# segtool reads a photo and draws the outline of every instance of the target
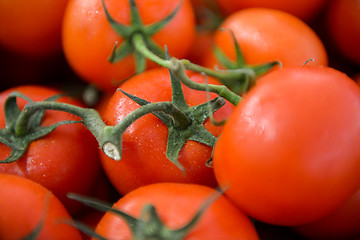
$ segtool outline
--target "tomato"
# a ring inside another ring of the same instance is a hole
[[[52,132],[44,137],[32,142],[26,152],[21,158],[14,162],[0,164],[0,173],[12,174],[28,178],[42,185],[54,193],[65,205],[71,213],[78,211],[82,205],[67,198],[66,194],[69,192],[77,192],[83,194],[88,194],[96,180],[101,168],[98,151],[98,145],[95,139],[92,135],[81,123],[78,124],[70,124],[59,126]],[[3,91],[0,95],[0,105],[3,109],[4,101],[11,92],[16,91],[20,92],[24,94],[34,101],[40,101],[52,96],[61,93],[57,90],[46,87],[33,85],[23,85]],[[47,126],[63,120],[80,120],[73,115],[63,112],[49,110],[46,113],[42,123],[43,126]],[[10,155],[10,148],[4,144],[0,144],[0,155],[2,161]],[[73,99],[63,97],[57,101],[82,106],[81,103]],[[1,110],[0,121],[1,128],[5,127],[4,116],[4,112]],[[23,108],[27,101],[19,99],[18,104],[20,108]]]
[[[356,64],[358,67],[360,64],[360,50],[359,46],[360,38],[360,5],[359,1],[353,0],[331,0],[329,8],[327,12],[327,22],[328,30],[330,37],[333,41],[340,54]]]
[[[295,16],[307,21],[311,20],[314,17],[324,8],[327,1],[325,0],[307,0],[299,1],[277,0],[219,0],[215,0],[218,6],[224,15],[227,16],[237,11],[247,8],[257,7],[264,8],[269,8],[276,9],[287,12]]]
[[[69,239],[78,240],[82,239],[79,231],[75,228],[60,221],[71,221],[71,217],[61,202],[50,191],[39,184],[25,178],[17,176],[5,174],[0,174],[0,239],[23,239],[35,230],[39,223],[42,224],[38,237],[36,239],[40,240],[51,239],[55,240],[59,239]]]
[[[135,73],[134,59],[132,54],[113,64],[106,60],[111,54],[116,42],[120,44],[124,41],[113,29],[110,25],[105,16],[101,0],[70,0],[65,12],[63,27],[63,46],[65,55],[67,60],[74,71],[86,81],[91,83],[106,91],[110,91],[115,90],[119,83],[128,78]],[[161,48],[166,45],[171,56],[180,58],[185,57],[191,46],[195,33],[195,18],[192,6],[188,0],[185,0],[174,18],[163,28],[151,37]],[[157,22],[172,13],[181,0],[148,0],[146,1],[135,1],[144,25],[148,25]],[[130,13],[128,0],[105,0],[104,2],[111,16],[117,21],[123,24],[130,24]],[[157,66],[150,61],[148,61],[147,67]]]
[[[230,186],[226,195],[248,214],[256,219],[270,224],[291,226],[305,224],[320,219],[335,210],[355,192],[360,183],[359,171],[360,163],[360,89],[356,83],[345,74],[329,67],[321,66],[299,66],[276,70],[264,76],[248,93],[234,110],[226,124],[214,148],[214,156],[213,160],[215,175],[220,185]]]
[[[140,186],[152,183],[161,182],[182,182],[195,183],[213,186],[217,185],[212,168],[205,166],[206,162],[211,158],[212,148],[206,145],[193,141],[187,141],[180,151],[179,162],[185,167],[185,174],[175,165],[167,159],[165,154],[167,143],[168,129],[164,123],[152,114],[147,114],[134,122],[125,132],[122,137],[122,158],[119,162],[109,158],[102,152],[100,154],[102,165],[106,174],[111,182],[120,194],[124,194]],[[152,102],[171,101],[172,93],[169,71],[164,68],[155,68],[135,76],[124,83],[120,86],[123,91]],[[117,124],[131,112],[140,107],[139,105],[131,100],[120,91],[117,91],[110,100],[108,105],[102,117],[106,124],[112,126]],[[193,90],[183,86],[186,103],[191,106],[206,102],[206,93]],[[213,114],[217,120],[223,120],[229,116],[233,108],[232,104],[228,103]],[[223,127],[216,127],[208,120],[203,124],[213,135],[218,136]],[[199,74],[189,73],[189,75],[193,81],[204,82],[203,76]],[[214,79],[209,77],[209,83],[220,84]],[[214,98],[214,93],[210,96]]]
[[[230,31],[232,31],[242,51],[246,63],[250,65],[255,64],[260,64],[277,60],[281,62],[284,67],[289,66],[302,65],[311,58],[315,60],[306,64],[312,65],[327,65],[328,62],[326,49],[317,35],[309,26],[299,19],[285,12],[273,9],[257,8],[250,8],[235,13],[226,18],[214,35],[214,44],[220,48],[230,59],[235,60],[236,54],[234,42]],[[213,69],[214,65],[222,66],[216,59],[213,51],[209,51],[205,56],[204,65]]]
[[[212,49],[213,41],[213,36],[214,32],[211,30],[198,30],[192,47],[191,50],[187,56],[186,59],[192,62],[193,63],[202,65],[203,60],[206,53]]]
[[[114,204],[113,208],[118,209],[136,218],[140,217],[141,211],[146,204],[152,204],[155,208],[161,220],[165,226],[171,229],[177,229],[187,224],[211,196],[215,193],[214,189],[204,186],[191,184],[169,183],[159,183],[141,187],[129,193]],[[229,201],[224,196],[220,196],[205,210],[192,230],[188,233],[184,239],[248,239],[258,239],[256,231],[248,217],[246,216]],[[96,232],[102,236],[111,239],[130,239],[130,233],[128,225],[118,216],[111,213],[107,212],[96,227]]]
[[[0,0],[0,46],[9,51],[34,57],[45,57],[56,54],[60,54],[61,50],[61,28],[63,16],[67,0],[56,0],[52,1],[42,0],[35,0],[31,1],[23,0]]]
[[[360,231],[359,227],[360,223],[360,189],[358,189],[356,193],[350,198],[340,207],[329,215],[317,221],[304,225],[295,227],[295,230],[302,235],[310,239],[328,239],[326,240],[335,239],[355,239],[360,237]]]

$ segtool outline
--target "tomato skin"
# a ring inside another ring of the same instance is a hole
[[[176,229],[186,225],[203,204],[215,193],[214,189],[204,186],[191,184],[169,183],[159,183],[141,187],[129,193],[114,204],[113,207],[125,212],[130,215],[139,218],[143,207],[147,204],[154,205],[160,217],[164,224],[171,229]],[[203,214],[194,228],[184,239],[186,240],[205,239],[245,239],[249,240],[258,238],[256,231],[248,217],[245,215],[223,196],[220,196]],[[96,227],[96,232],[109,239],[130,239],[130,233],[128,225],[119,217],[107,212]]]
[[[350,198],[339,208],[326,217],[314,222],[304,225],[295,227],[295,231],[306,237],[308,239],[325,239],[329,240],[334,239],[355,239],[360,237],[360,231],[359,227],[360,221],[360,189],[358,189],[356,193]]]
[[[180,152],[179,161],[185,167],[186,175],[166,158],[165,154],[167,142],[168,128],[158,118],[151,114],[147,114],[134,122],[123,134],[123,155],[121,161],[114,161],[101,152],[100,153],[101,162],[105,172],[109,179],[120,194],[124,194],[140,186],[157,182],[185,182],[202,184],[212,186],[217,185],[212,168],[205,167],[205,164],[211,157],[212,148],[203,144],[193,141],[189,141],[185,144]],[[120,86],[122,90],[136,96],[151,102],[171,101],[172,94],[169,71],[163,68],[155,68],[133,77]],[[131,100],[118,90],[110,100],[107,108],[102,116],[104,121],[108,125],[115,125],[131,112],[140,106]],[[193,90],[183,86],[184,93],[186,102],[191,106],[206,102],[206,93]],[[229,102],[213,115],[218,120],[222,120],[229,116],[234,107]],[[217,137],[220,133],[223,127],[216,127],[206,120],[204,124],[209,131]],[[199,74],[190,74],[191,80],[204,82],[204,78]],[[220,84],[215,80],[209,77],[209,83]],[[214,93],[210,97],[215,98]]]
[[[45,0],[35,0],[31,1],[23,0],[0,0],[0,46],[9,51],[34,57],[44,57],[56,54],[60,54],[61,48],[61,28],[64,10],[68,0],[62,0],[49,1]]]
[[[81,124],[61,125],[46,136],[31,143],[26,153],[19,159],[12,163],[4,164],[0,164],[0,173],[12,174],[28,178],[42,185],[52,191],[65,205],[71,213],[77,212],[83,205],[67,198],[66,194],[69,192],[76,192],[82,194],[88,194],[91,190],[93,185],[96,181],[101,168],[98,152],[98,145],[95,139],[89,131]],[[18,91],[24,94],[34,101],[40,101],[61,92],[57,90],[46,87],[33,85],[23,85],[3,91],[0,95],[0,105],[2,109],[7,96],[14,91]],[[73,115],[63,112],[49,110],[46,113],[42,124],[45,126],[64,120],[80,120]],[[1,159],[5,159],[10,153],[10,148],[0,143],[0,153]],[[78,101],[67,98],[61,98],[59,101],[76,105],[83,106]],[[2,128],[5,126],[3,110],[0,117],[0,125]],[[24,107],[26,101],[19,99],[18,104],[20,108]]]
[[[200,30],[198,31],[197,31],[195,39],[192,47],[191,50],[187,56],[186,59],[196,64],[203,65],[204,57],[207,52],[212,50],[213,40],[214,31],[212,30]]]
[[[63,45],[65,56],[73,70],[85,80],[106,91],[111,91],[115,90],[119,83],[134,74],[135,70],[134,60],[132,56],[128,56],[114,64],[107,61],[116,42],[120,44],[124,41],[111,27],[107,20],[100,0],[70,0],[65,13],[63,27]],[[180,58],[185,57],[191,46],[195,33],[195,18],[192,6],[188,0],[185,0],[174,18],[163,28],[151,38],[161,47],[168,46],[169,55]],[[179,0],[148,0],[146,1],[135,1],[144,24],[147,25],[158,21],[164,18],[174,10],[179,2]],[[115,20],[123,24],[130,24],[130,13],[128,0],[107,0],[104,1],[109,12]],[[152,62],[148,61],[148,67],[152,67],[157,66]]]
[[[322,66],[302,66],[276,70],[264,76],[246,96],[233,112],[224,129],[214,149],[214,171],[219,184],[229,186],[226,195],[252,217],[266,223],[289,226],[309,223],[323,217],[333,211],[355,192],[360,182],[359,174],[360,164],[360,90],[356,83],[344,74],[334,69]]]
[[[327,23],[329,34],[340,54],[356,64],[360,67],[360,50],[359,46],[360,38],[360,5],[359,1],[353,0],[332,0],[330,3],[329,8],[327,12]]]
[[[67,224],[61,223],[58,221],[71,220],[71,217],[61,202],[50,191],[39,184],[25,178],[17,176],[5,174],[0,174],[0,239],[22,239],[31,233],[39,223],[39,222],[43,213],[45,217],[40,235],[35,239],[42,240],[50,239],[54,240],[67,239],[80,240],[82,239],[79,231],[75,228]]]
[[[303,20],[307,21],[314,17],[319,11],[325,7],[326,0],[307,0],[299,1],[277,0],[216,0],[216,2],[223,14],[227,16],[235,12],[243,9],[256,7],[265,8],[269,8],[276,9],[287,12]]]
[[[312,65],[327,65],[328,61],[326,49],[321,41],[314,31],[309,26],[299,19],[285,12],[273,9],[257,8],[249,8],[237,12],[226,18],[215,33],[214,38],[214,44],[219,47],[231,59],[235,60],[235,48],[232,36],[230,30],[234,33],[236,40],[242,50],[246,64],[260,64],[277,60],[281,62],[284,67],[302,65],[311,58],[315,60],[306,64]],[[209,51],[205,54],[204,65],[211,68],[222,65],[216,59],[213,51]]]

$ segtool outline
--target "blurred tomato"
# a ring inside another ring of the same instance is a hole
[[[61,51],[61,28],[64,11],[68,0],[13,0],[0,0],[0,46],[9,51],[31,56],[34,57],[42,57],[52,55]]]

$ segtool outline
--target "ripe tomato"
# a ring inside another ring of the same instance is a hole
[[[91,190],[93,185],[96,180],[101,167],[99,159],[97,142],[90,132],[81,124],[66,124],[58,127],[52,132],[44,137],[32,142],[24,155],[16,161],[11,163],[4,163],[0,164],[0,173],[12,174],[25,177],[39,183],[49,189],[62,201],[71,213],[79,210],[80,204],[67,198],[66,194],[69,192],[77,192],[83,194],[88,194]],[[0,105],[3,109],[4,101],[11,92],[16,91],[20,92],[24,94],[34,101],[40,101],[52,96],[61,93],[57,90],[45,87],[32,85],[26,85],[12,88],[5,91],[0,94]],[[47,126],[63,120],[79,120],[74,116],[65,112],[53,111],[47,111],[43,120],[42,125]],[[10,155],[10,148],[4,144],[0,144],[0,156],[2,161]],[[68,98],[62,98],[57,101],[82,106],[78,101]],[[2,129],[5,125],[4,118],[4,112],[1,110],[0,119],[0,126]],[[20,99],[18,102],[19,108],[23,108],[27,101]]]
[[[226,195],[254,218],[267,223],[292,226],[307,223],[320,219],[335,210],[355,192],[360,183],[359,171],[360,167],[360,89],[356,83],[343,73],[325,66],[300,66],[276,70],[264,76],[248,93],[233,112],[226,124],[214,150],[214,171],[219,184],[229,186]]]
[[[159,183],[141,187],[129,193],[114,204],[113,208],[118,209],[136,218],[140,217],[141,211],[146,204],[153,204],[161,220],[165,226],[171,229],[177,229],[187,224],[211,196],[215,193],[214,189],[204,186],[191,184],[169,183]],[[220,196],[205,210],[192,230],[188,233],[184,239],[245,239],[249,240],[258,238],[256,231],[249,218],[245,215],[229,201],[224,196]],[[96,227],[96,232],[107,239],[129,239],[131,236],[130,230],[126,222],[116,215],[112,213],[107,212]]]
[[[314,222],[304,225],[295,227],[295,231],[306,237],[310,239],[322,239],[326,240],[349,239],[358,239],[360,236],[360,227],[359,229],[360,221],[360,188],[358,191],[339,208],[326,217]]]
[[[197,64],[202,65],[203,60],[206,53],[206,52],[211,51],[213,43],[213,39],[214,31],[210,30],[198,30],[195,39],[190,52],[189,53],[186,58],[187,59],[193,63]]]
[[[59,54],[61,50],[61,28],[63,16],[67,0],[56,0],[52,1],[42,0],[35,0],[31,1],[23,0],[0,0],[0,46],[9,51],[31,56],[35,57],[48,56],[57,53]]]
[[[327,53],[323,44],[317,35],[309,26],[299,19],[285,12],[273,9],[255,8],[250,8],[235,13],[226,18],[214,35],[214,44],[220,48],[230,59],[235,60],[236,52],[232,36],[230,31],[232,31],[242,51],[247,64],[258,64],[275,61],[276,60],[281,61],[284,67],[289,66],[302,65],[309,59],[313,57],[314,61],[307,64],[312,65],[328,65]],[[205,56],[204,65],[213,69],[214,65],[222,66],[216,59],[213,51],[209,51]]]
[[[107,58],[111,55],[115,42],[121,44],[123,40],[113,29],[110,25],[105,16],[101,0],[70,0],[66,9],[63,24],[63,45],[65,56],[73,70],[85,80],[104,90],[115,90],[119,83],[134,74],[135,70],[133,55],[131,54],[114,64],[107,61]],[[152,36],[152,39],[161,47],[167,46],[171,56],[180,58],[185,57],[190,48],[195,34],[195,19],[193,9],[189,1],[185,0],[175,16],[165,27]],[[181,0],[149,0],[145,1],[135,1],[144,25],[148,25],[157,22],[167,16],[174,10]],[[111,16],[117,21],[123,24],[130,24],[130,12],[128,0],[104,0],[106,6]],[[148,61],[147,65],[156,66],[153,62]]]
[[[50,191],[39,184],[25,178],[17,176],[5,174],[0,174],[0,239],[23,239],[35,230],[38,225],[42,221],[41,231],[36,239],[41,240],[51,239],[56,240],[67,239],[78,240],[82,239],[79,231],[75,227],[60,222],[66,220],[71,220],[71,217],[63,205]]]
[[[152,114],[148,114],[135,121],[123,134],[122,158],[119,162],[109,158],[101,151],[100,154],[102,165],[107,176],[117,190],[122,194],[124,194],[140,186],[152,183],[161,182],[185,182],[202,184],[212,186],[216,186],[216,182],[212,168],[206,167],[205,164],[211,158],[212,148],[206,145],[193,141],[188,141],[180,151],[179,162],[184,166],[186,174],[183,173],[178,167],[168,160],[165,154],[167,145],[168,129],[162,121]],[[120,86],[123,91],[152,102],[171,101],[172,93],[169,71],[163,68],[155,68],[133,77]],[[140,106],[131,100],[120,91],[117,91],[110,100],[108,105],[102,117],[105,123],[111,126],[115,125],[121,121],[131,112]],[[206,102],[206,93],[190,89],[183,85],[185,100],[189,106],[193,106]],[[223,120],[229,116],[233,108],[232,104],[228,103],[213,114],[217,120]],[[217,136],[221,133],[222,127],[216,127],[208,120],[203,124],[213,135]],[[199,74],[189,74],[192,80],[199,82],[204,82],[203,76]],[[220,84],[214,79],[209,77],[209,83],[216,84]],[[214,93],[210,96],[214,98]]]
[[[264,8],[269,8],[281,10],[289,13],[304,20],[310,20],[323,8],[327,1],[325,0],[307,0],[299,1],[277,0],[215,0],[224,15],[227,16],[237,11],[247,8],[257,7]]]
[[[330,35],[335,45],[342,55],[346,57],[352,61],[360,67],[360,49],[359,45],[360,39],[360,2],[356,0],[332,0],[329,7],[327,14],[327,23]]]

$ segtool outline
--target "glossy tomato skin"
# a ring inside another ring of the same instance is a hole
[[[216,0],[217,4],[224,15],[227,16],[237,11],[247,8],[251,8],[255,7],[276,9],[287,12],[303,20],[308,21],[310,20],[324,8],[327,1],[325,0],[307,0],[299,1],[277,0]]]
[[[28,178],[44,186],[53,192],[65,205],[70,212],[74,213],[78,211],[82,205],[66,197],[67,192],[76,192],[86,195],[91,191],[93,185],[96,181],[101,168],[98,152],[98,145],[95,139],[92,135],[81,123],[78,124],[64,125],[57,128],[49,134],[31,143],[26,153],[19,159],[12,163],[4,164],[0,164],[0,173],[12,174]],[[23,85],[6,90],[0,94],[0,104],[2,109],[6,98],[12,91],[18,91],[24,94],[34,101],[40,101],[52,96],[61,93],[58,90],[38,85]],[[73,115],[64,112],[56,111],[47,111],[43,120],[42,125],[46,126],[64,120],[80,120]],[[0,143],[0,153],[1,159],[5,159],[10,153],[10,148]],[[73,104],[78,106],[82,106],[81,102],[68,98],[62,98],[57,101]],[[3,110],[0,119],[0,125],[3,129],[5,125]],[[26,101],[19,99],[18,104],[20,108],[24,107]]]
[[[232,36],[230,31],[232,31],[242,51],[247,64],[260,64],[277,60],[281,62],[284,67],[302,65],[311,58],[315,60],[306,64],[312,65],[328,65],[328,59],[326,50],[322,42],[315,32],[305,23],[294,16],[280,10],[261,8],[249,8],[237,12],[227,17],[215,33],[214,38],[214,44],[219,47],[231,59],[235,60],[236,52]],[[204,65],[211,68],[222,65],[216,59],[212,50],[205,54]]]
[[[67,0],[56,0],[52,1],[42,0],[35,0],[31,1],[23,0],[0,0],[0,46],[11,52],[15,52],[19,54],[34,57],[45,57],[56,54],[60,54],[61,48],[61,28],[63,16]]]
[[[66,220],[71,220],[71,216],[57,197],[50,191],[39,184],[28,179],[19,176],[4,174],[0,173],[0,178],[0,239],[22,239],[32,233],[43,217],[43,225],[38,237],[35,239],[42,240],[50,239],[55,240],[69,239],[78,240],[82,239],[79,231],[75,228],[67,224],[60,222]]]
[[[353,194],[359,185],[360,151],[360,89],[353,80],[337,70],[322,66],[302,66],[277,70],[264,76],[244,98],[234,111],[226,124],[214,150],[214,171],[219,184],[229,186],[226,195],[254,218],[267,223],[287,226],[305,224],[320,219],[335,210]]]
[[[105,16],[101,0],[70,0],[65,13],[63,27],[63,45],[65,56],[73,70],[85,80],[104,90],[109,91],[115,90],[119,83],[134,74],[135,68],[133,56],[128,56],[114,64],[107,61],[116,42],[120,44],[124,41],[112,28],[108,22]],[[185,57],[191,46],[195,33],[195,18],[192,6],[188,0],[185,0],[174,18],[163,28],[151,37],[162,48],[166,45],[171,56],[180,58]],[[179,0],[159,0],[153,1],[148,0],[144,1],[135,1],[144,24],[147,25],[161,20],[172,12],[180,2]],[[106,0],[104,1],[109,12],[115,20],[123,24],[130,24],[130,13],[128,0]],[[148,61],[148,67],[155,67],[154,63]]]
[[[181,227],[188,223],[206,201],[215,194],[215,190],[205,186],[191,184],[171,183],[157,183],[138,188],[123,197],[112,206],[115,208],[121,210],[134,217],[139,218],[143,207],[147,204],[154,205],[164,225],[171,229],[176,229]],[[255,239],[259,239],[255,229],[248,217],[223,196],[221,196],[213,202],[203,214],[194,228],[183,240],[208,239],[225,239],[229,240],[234,239],[245,239],[250,240]],[[129,239],[130,235],[129,226],[119,217],[110,213],[106,213],[95,229],[98,234],[109,239]]]
[[[309,239],[325,239],[329,240],[344,239],[356,239],[360,237],[360,231],[359,227],[360,221],[360,189],[358,189],[356,193],[337,209],[329,215],[317,221],[305,225],[294,227],[295,231],[299,233]]]
[[[122,194],[124,194],[140,186],[152,183],[161,182],[185,182],[202,184],[212,186],[216,186],[216,182],[212,168],[204,166],[211,156],[212,148],[203,144],[193,141],[189,141],[185,144],[180,152],[179,161],[184,166],[186,174],[185,174],[166,158],[165,151],[166,151],[168,128],[158,118],[151,114],[147,114],[134,122],[125,132],[123,136],[123,155],[121,161],[115,161],[109,158],[100,151],[101,162],[107,176],[117,190]],[[130,79],[120,86],[122,90],[136,96],[151,102],[171,101],[172,93],[169,73],[168,69],[156,68],[138,75]],[[103,119],[107,125],[115,125],[131,112],[140,106],[131,100],[118,90],[110,100],[108,106],[103,115]],[[188,105],[192,106],[206,102],[206,93],[193,90],[183,86],[184,94]],[[214,116],[218,121],[227,118],[230,114],[233,108],[232,104],[228,103],[217,111]],[[207,119],[204,124],[209,131],[217,137],[220,133],[223,127],[216,127]],[[205,82],[202,75],[190,73],[192,80]],[[209,83],[220,84],[215,80],[209,77]],[[210,97],[215,98],[214,93]]]
[[[330,36],[336,48],[342,56],[344,56],[352,62],[359,66],[360,66],[360,50],[359,46],[360,38],[360,5],[359,1],[353,0],[332,0],[330,3],[329,8],[327,12],[327,25]]]

